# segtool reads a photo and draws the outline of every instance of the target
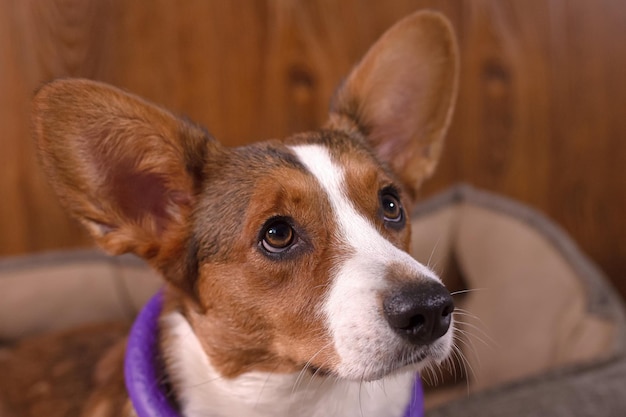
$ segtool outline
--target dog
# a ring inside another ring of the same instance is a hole
[[[158,336],[159,361],[170,399],[182,417],[351,416],[401,417],[406,410],[417,371],[445,360],[453,345],[453,301],[436,273],[410,256],[410,209],[421,185],[434,171],[451,118],[457,90],[458,56],[454,34],[448,21],[438,13],[422,10],[399,21],[374,44],[340,86],[331,103],[329,118],[320,130],[234,148],[222,147],[206,130],[132,94],[98,82],[78,79],[59,79],[41,87],[33,101],[33,129],[41,163],[63,205],[85,226],[98,244],[110,254],[134,253],[145,260],[164,277]],[[3,416],[136,416],[123,381],[123,361],[128,325],[100,325],[22,342],[4,360],[0,381]]]

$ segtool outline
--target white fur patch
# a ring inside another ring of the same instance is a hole
[[[376,379],[391,371],[403,343],[388,325],[382,314],[380,303],[380,294],[389,284],[386,280],[387,273],[391,268],[400,266],[405,273],[418,279],[431,279],[440,281],[435,273],[395,246],[381,235],[370,221],[359,213],[347,196],[344,169],[333,162],[328,149],[320,145],[300,145],[291,147],[299,159],[316,178],[327,195],[339,226],[340,239],[352,250],[352,255],[340,265],[334,278],[324,308],[328,324],[341,362],[335,371],[342,377],[354,379]],[[451,344],[451,330],[447,335],[423,353],[432,356],[441,351],[446,352]]]
[[[275,374],[260,372],[251,372],[233,379],[223,378],[211,365],[200,343],[186,319],[176,311],[164,317],[161,324],[170,341],[167,347],[168,371],[177,391],[177,396],[184,417],[231,417],[235,416],[258,417],[401,417],[408,403],[414,375],[409,372],[394,375],[375,382],[358,382],[311,376],[310,374]]]

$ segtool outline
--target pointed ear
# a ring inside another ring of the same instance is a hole
[[[216,151],[219,145],[202,130],[139,98],[104,84],[86,80],[59,80],[44,86],[35,96],[33,106],[33,127],[41,162],[62,203],[84,224],[100,246],[112,254],[132,252],[148,260],[155,266],[162,269],[172,256],[180,256],[188,234],[190,212],[203,178],[203,169],[207,153]]]
[[[432,174],[442,149],[443,139],[450,121],[457,91],[458,67],[458,53],[453,31],[447,20],[440,14],[432,12],[418,12],[405,18],[392,27],[373,45],[359,64],[355,67],[341,87],[331,105],[331,113],[327,128],[351,131],[358,130],[372,146],[380,159],[388,164],[399,177],[410,196],[414,199],[421,182]]]

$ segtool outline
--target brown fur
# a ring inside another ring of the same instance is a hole
[[[383,161],[387,162],[400,177],[411,199],[415,199],[420,184],[434,172],[443,144],[443,139],[451,118],[457,87],[458,69],[456,62],[458,53],[452,29],[447,21],[430,13],[417,13],[407,17],[388,30],[368,52],[359,64],[358,70],[351,73],[332,103],[331,114],[327,127],[340,130],[356,128],[366,136]],[[405,55],[410,50],[413,56]]]
[[[330,271],[337,260],[348,253],[332,232],[336,229],[326,196],[285,144],[320,143],[329,146],[333,158],[345,168],[348,193],[358,210],[374,222],[383,235],[400,248],[408,249],[410,228],[389,229],[381,219],[379,190],[390,185],[397,189],[407,209],[415,197],[420,184],[434,169],[449,120],[456,89],[456,49],[449,25],[439,14],[417,13],[401,21],[380,39],[346,80],[336,97],[325,130],[297,135],[284,142],[272,141],[234,149],[225,149],[200,128],[134,96],[96,82],[84,80],[60,80],[44,86],[34,99],[34,132],[43,165],[63,203],[84,224],[101,247],[113,254],[132,252],[146,259],[167,280],[165,313],[177,309],[185,315],[215,368],[228,378],[253,370],[294,373],[313,357],[312,366],[331,371],[338,360],[322,320],[315,314],[329,285]],[[23,342],[2,359],[0,410],[9,415],[71,416],[76,415],[121,416],[131,411],[122,383],[123,332],[105,327]],[[263,224],[275,216],[289,216],[300,239],[295,249],[279,261],[266,257],[258,247]]]
[[[200,337],[214,365],[225,375],[233,377],[252,369],[288,372],[302,366],[321,346],[319,340],[307,338],[311,335],[319,336],[324,332],[320,323],[310,319],[311,311],[315,311],[325,287],[331,260],[324,253],[325,247],[316,247],[313,242],[321,242],[330,240],[329,232],[333,227],[329,204],[316,183],[291,161],[268,158],[268,154],[281,155],[287,151],[284,145],[276,146],[272,153],[265,152],[264,159],[255,165],[256,151],[246,152],[239,156],[243,161],[226,168],[220,177],[223,182],[232,176],[239,177],[240,165],[244,165],[252,178],[259,178],[253,183],[240,182],[228,192],[245,206],[242,213],[236,210],[223,214],[224,224],[239,223],[235,233],[225,236],[208,235],[198,238],[201,247],[215,247],[214,241],[226,242],[218,251],[202,257],[201,280],[198,288],[199,298],[203,301],[201,313],[197,313],[192,305],[187,307],[187,315],[196,332],[207,337]],[[298,258],[277,262],[269,260],[258,251],[257,246],[259,231],[267,219],[287,214],[298,221],[296,229],[302,231]],[[287,352],[293,345],[307,347],[302,352]],[[212,230],[214,224],[209,218],[207,228],[202,230]],[[215,202],[211,200],[205,203],[209,206]],[[203,206],[203,213],[210,212]],[[300,338],[301,343],[293,343]]]

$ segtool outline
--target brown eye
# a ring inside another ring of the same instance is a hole
[[[390,193],[384,193],[381,197],[381,202],[384,220],[388,222],[399,223],[403,221],[403,210],[398,198]]]
[[[283,220],[277,220],[266,226],[262,241],[262,245],[265,250],[271,253],[279,253],[289,248],[294,241],[295,233],[290,224]]]

